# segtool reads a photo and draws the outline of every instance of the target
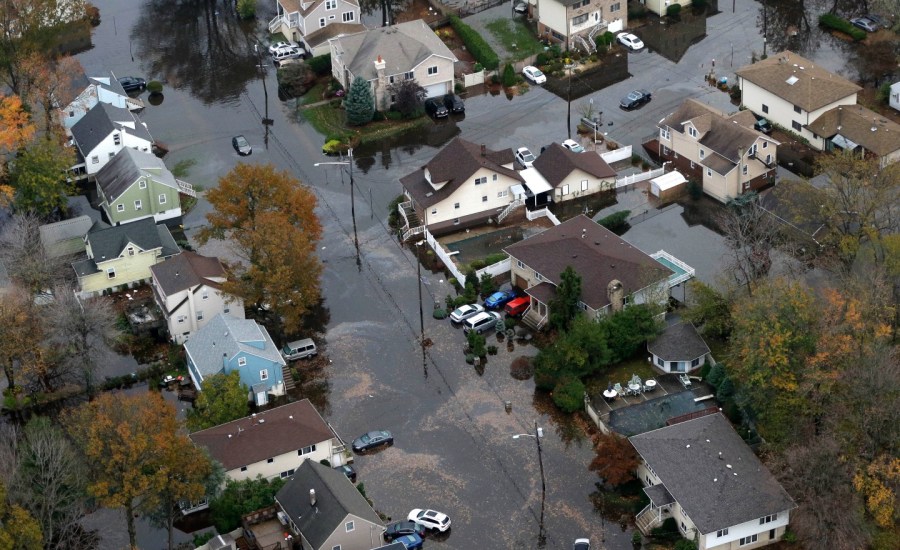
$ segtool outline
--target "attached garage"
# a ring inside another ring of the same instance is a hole
[[[448,86],[448,82],[439,83],[424,87],[427,97],[439,97],[449,93]]]

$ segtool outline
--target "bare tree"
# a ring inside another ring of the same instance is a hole
[[[52,289],[60,284],[68,272],[64,257],[54,257],[48,254],[41,241],[39,228],[44,223],[39,217],[31,213],[23,213],[12,216],[0,230],[0,261],[6,268],[11,279],[24,289],[32,294]]]
[[[754,195],[740,201],[731,202],[723,213],[719,215],[718,220],[730,252],[725,268],[731,273],[738,284],[746,287],[748,294],[752,295],[755,284],[767,275],[772,264],[771,251],[779,242],[779,233],[771,216],[761,208]]]

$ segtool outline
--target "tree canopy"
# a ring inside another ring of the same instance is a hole
[[[568,328],[571,322],[580,312],[578,305],[581,299],[582,283],[581,277],[578,274],[571,266],[567,266],[564,271],[560,274],[560,283],[556,289],[556,297],[550,305],[549,321],[551,326],[557,329],[564,329]]]
[[[10,181],[15,190],[15,207],[21,211],[32,211],[43,217],[48,217],[58,209],[65,207],[68,195],[75,191],[75,184],[68,181],[65,171],[75,163],[75,156],[73,148],[67,147],[52,134],[39,137],[32,142],[11,162],[10,173]]]
[[[206,378],[203,384],[203,391],[199,393],[192,409],[188,410],[187,421],[187,427],[193,431],[201,430],[245,417],[249,414],[248,387],[241,382],[238,370],[227,374],[216,374]]]
[[[242,515],[270,506],[274,503],[274,498],[277,493],[284,485],[285,481],[277,477],[269,481],[260,477],[254,479],[246,479],[238,481],[229,479],[222,493],[210,502],[211,520],[219,533],[226,533],[240,526]]]
[[[360,126],[371,122],[375,112],[375,99],[370,86],[369,82],[361,77],[357,76],[352,82],[344,103],[345,110],[348,124],[355,126]]]

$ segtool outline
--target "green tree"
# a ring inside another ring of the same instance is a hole
[[[367,124],[372,120],[375,110],[375,99],[370,86],[369,82],[361,77],[357,76],[353,81],[347,94],[344,104],[348,124],[355,126],[361,126]]]
[[[53,213],[56,209],[64,207],[66,203],[66,196],[74,191],[74,184],[67,181],[65,170],[75,163],[74,149],[66,147],[53,137],[40,137],[35,140],[11,162],[10,179],[15,190],[15,207],[21,211],[33,211],[39,215],[45,217]]]
[[[585,391],[585,386],[581,380],[570,374],[567,374],[559,379],[552,393],[553,403],[563,411],[570,414],[583,408],[584,404],[583,398]]]
[[[203,389],[198,395],[193,408],[188,411],[186,423],[190,430],[195,431],[204,429],[245,417],[249,414],[248,387],[241,382],[239,372],[235,371],[227,374],[216,374],[204,379]]]
[[[564,271],[560,274],[560,282],[556,289],[556,296],[550,305],[550,314],[549,319],[551,326],[559,330],[563,330],[568,328],[571,322],[580,312],[578,305],[581,298],[582,284],[581,278],[571,266],[567,266]]]
[[[225,533],[233,530],[241,525],[241,516],[267,506],[271,506],[274,502],[274,498],[285,482],[279,478],[275,478],[269,481],[259,476],[255,479],[246,479],[238,481],[229,479],[220,495],[210,501],[210,513],[212,522],[219,533]]]
[[[251,19],[255,17],[256,13],[256,0],[237,0],[236,8],[237,12],[242,19]]]
[[[631,358],[644,344],[648,340],[657,334],[659,330],[658,324],[654,317],[654,313],[650,307],[644,304],[639,304],[628,307],[605,318],[600,322],[608,327],[608,343],[612,356],[611,361],[615,363]]]
[[[425,90],[414,79],[405,79],[391,86],[392,94],[396,99],[392,107],[405,118],[413,118],[422,114],[423,110],[423,99]]]
[[[507,64],[504,68],[502,75],[502,83],[504,87],[511,87],[516,85],[517,81],[517,75],[515,70],[512,64]]]
[[[725,339],[730,335],[732,329],[731,304],[722,293],[698,280],[691,280],[688,284],[693,299],[689,307],[682,313],[682,318],[702,328],[703,334],[714,338]]]

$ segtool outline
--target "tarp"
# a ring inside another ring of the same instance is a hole
[[[842,149],[851,151],[857,148],[858,144],[849,139],[837,133],[831,140],[834,144]]]
[[[678,171],[672,171],[651,180],[651,192],[654,196],[659,197],[661,192],[673,188],[686,182],[686,178]]]
[[[552,187],[549,183],[534,167],[530,168],[526,168],[518,173],[525,179],[525,184],[532,193],[536,195],[546,192],[551,191]]]

